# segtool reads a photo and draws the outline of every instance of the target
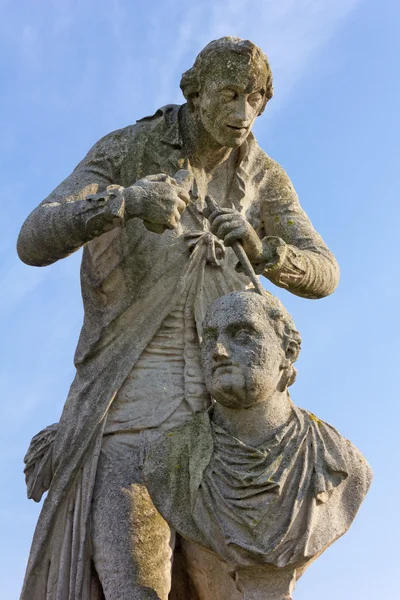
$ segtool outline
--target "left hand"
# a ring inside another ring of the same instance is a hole
[[[255,230],[243,215],[235,209],[222,208],[213,211],[208,217],[206,208],[205,215],[209,218],[211,232],[217,237],[223,241],[225,246],[231,246],[235,241],[239,241],[242,245],[250,261],[254,264],[259,263],[262,259],[263,248],[262,243]]]

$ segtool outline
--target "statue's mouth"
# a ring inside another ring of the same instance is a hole
[[[223,368],[232,367],[233,365],[233,363],[231,362],[223,362],[225,363],[220,363],[213,366],[212,368],[212,372],[215,373],[218,369]]]
[[[247,132],[248,128],[249,127],[239,127],[231,125],[227,125],[227,127],[234,131],[238,132],[239,133],[243,133]]]

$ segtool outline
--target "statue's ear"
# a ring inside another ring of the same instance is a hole
[[[282,373],[277,387],[278,391],[284,392],[289,386],[293,384],[297,376],[297,372],[293,364],[297,360],[300,350],[300,345],[296,341],[292,339],[293,340],[286,340],[285,347],[285,358],[282,359],[281,368]]]
[[[287,359],[292,363],[294,363],[297,359],[299,355],[300,349],[299,345],[296,341],[292,340],[291,340],[286,344],[285,355],[286,359]]]
[[[187,101],[188,106],[190,111],[194,112],[197,108],[199,103],[199,92],[194,92],[196,93],[191,94]]]

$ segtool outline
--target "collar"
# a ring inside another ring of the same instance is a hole
[[[164,144],[179,152],[179,158],[177,162],[178,168],[183,168],[182,165],[186,163],[183,150],[184,150],[183,138],[179,123],[179,112],[183,105],[174,105],[170,104],[160,108],[151,116],[145,117],[138,122],[150,121],[154,119],[161,119],[163,131],[162,130],[159,140]],[[251,132],[245,142],[241,145],[234,179],[230,194],[233,205],[240,211],[245,203],[246,191],[246,184],[250,177],[251,166],[254,161],[252,160],[258,147],[257,141]]]
[[[177,105],[168,105],[160,109],[164,117],[164,121],[166,128],[165,134],[162,135],[161,140],[162,143],[172,146],[175,149],[183,149],[183,140],[179,124],[179,120],[178,115],[181,107]]]
[[[180,130],[179,125],[178,113],[181,106],[179,105],[170,104],[159,108],[154,114],[141,118],[135,122],[140,123],[155,121],[159,121],[161,118],[161,125],[165,131],[161,134],[160,141],[163,143],[171,146],[177,149],[183,149],[183,141]]]

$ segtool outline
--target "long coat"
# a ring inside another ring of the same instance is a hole
[[[199,325],[205,309],[220,295],[249,286],[248,278],[234,269],[237,262],[231,249],[227,249],[224,261],[217,267],[208,257],[216,242],[208,230],[208,221],[202,216],[203,200],[194,193],[177,229],[160,235],[148,232],[140,219],[132,219],[123,224],[123,208],[87,201],[87,196],[99,192],[112,183],[128,187],[144,176],[163,172],[173,176],[182,165],[185,157],[179,124],[179,106],[168,106],[131,126],[111,133],[98,141],[73,172],[26,220],[18,241],[19,256],[29,264],[44,266],[66,256],[84,245],[81,273],[84,322],[75,356],[76,373],[61,418],[53,446],[52,463],[52,480],[35,532],[21,600],[94,600],[102,596],[95,584],[90,562],[90,506],[102,433],[108,409],[127,375],[182,293],[195,285],[194,308]],[[275,270],[264,273],[274,283],[304,297],[316,298],[331,294],[338,282],[337,263],[301,208],[292,185],[282,168],[264,153],[251,133],[242,146],[230,192],[230,203],[246,216],[261,238],[276,235],[286,243],[285,257]],[[101,230],[103,221],[109,224]]]

